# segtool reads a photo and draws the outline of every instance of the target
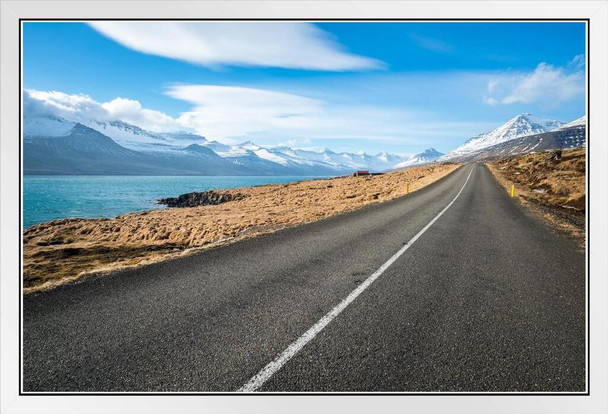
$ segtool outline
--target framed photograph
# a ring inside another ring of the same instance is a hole
[[[339,1],[112,2],[2,1],[1,58],[1,412],[186,412],[303,412],[608,413],[607,306],[607,201],[608,1],[377,2]]]

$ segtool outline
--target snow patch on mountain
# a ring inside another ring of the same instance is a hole
[[[76,124],[76,123],[68,121],[62,118],[51,116],[41,116],[37,117],[25,118],[23,122],[23,135],[31,138],[42,137],[54,137],[65,136],[69,134]]]
[[[120,121],[105,122],[89,121],[85,125],[111,138],[120,145],[133,150],[149,152],[152,151],[170,151],[185,147],[194,144],[204,144],[207,140],[203,137],[195,134],[184,132],[163,133],[151,132],[130,124]]]
[[[283,165],[288,165],[289,161],[283,157],[280,156],[276,154],[274,154],[267,149],[265,148],[261,148],[253,151],[255,155],[263,159]]]
[[[564,129],[572,127],[586,126],[587,121],[586,119],[586,115],[583,116],[566,124],[562,125],[559,129]]]

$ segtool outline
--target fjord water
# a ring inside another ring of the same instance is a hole
[[[47,176],[25,175],[23,181],[23,224],[24,228],[43,222],[64,218],[90,218],[103,217],[110,218],[131,212],[164,208],[164,206],[156,204],[156,199],[176,196],[184,193],[214,189],[245,187],[269,184],[274,184],[328,177],[292,176]]]

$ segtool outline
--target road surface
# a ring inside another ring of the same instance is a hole
[[[24,298],[23,391],[177,391],[201,392],[262,391],[404,391],[408,392],[585,391],[585,257],[576,244],[530,216],[500,187],[483,164],[469,164],[430,186],[402,198],[309,224],[210,250],[188,257],[101,277]]]

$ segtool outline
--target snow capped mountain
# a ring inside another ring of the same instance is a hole
[[[524,113],[526,114],[521,114],[515,117],[520,119],[524,118],[531,122],[532,124],[539,125],[543,128],[547,130],[554,130],[562,126],[564,123],[560,121],[547,119],[538,117],[533,115],[529,113]]]
[[[583,116],[575,120],[561,126],[560,129],[564,129],[572,127],[577,127],[586,126],[587,121],[586,120],[586,115]]]
[[[456,158],[464,155],[473,152],[514,139],[525,136],[537,134],[554,130],[563,126],[563,122],[540,118],[526,112],[525,114],[520,114],[509,120],[504,124],[489,132],[484,133],[470,139],[462,145],[441,158],[440,161]]]
[[[26,115],[24,122],[24,137],[30,141],[36,137],[50,139],[66,136],[72,137],[69,141],[46,141],[44,145],[54,146],[57,155],[61,153],[61,145],[65,146],[66,153],[80,154],[81,158],[96,159],[97,155],[92,153],[84,155],[86,151],[78,146],[78,138],[86,141],[92,152],[100,150],[102,146],[95,144],[103,137],[110,139],[116,146],[132,152],[124,156],[138,157],[143,166],[138,171],[157,171],[148,163],[154,163],[170,173],[171,169],[168,165],[174,162],[176,171],[183,171],[187,164],[188,171],[208,173],[209,169],[195,166],[196,162],[216,165],[218,175],[239,173],[243,175],[271,174],[276,175],[339,175],[362,169],[379,172],[391,169],[397,164],[404,161],[404,157],[384,152],[372,156],[362,151],[355,153],[338,153],[326,148],[320,151],[297,149],[284,146],[264,147],[248,141],[232,146],[215,141],[210,141],[202,136],[186,132],[161,133],[148,131],[122,121],[101,122],[89,120],[83,124],[55,117],[44,116],[30,117]],[[29,146],[41,155],[44,146]],[[77,135],[72,132],[76,127],[80,128]],[[108,172],[114,174],[120,172],[116,169]],[[104,144],[106,148],[110,148],[110,144]],[[135,169],[127,169],[130,174]],[[53,171],[60,167],[54,166]],[[124,169],[124,162],[120,168]],[[74,152],[77,147],[79,152]]]
[[[255,155],[263,159],[283,165],[287,165],[289,164],[289,160],[284,157],[283,157],[272,152],[265,148],[260,148],[257,150],[253,151]]]
[[[238,147],[250,150],[254,150],[252,151],[262,148],[251,141],[247,141],[237,145]]]
[[[386,163],[393,164],[402,160],[403,160],[403,157],[388,153],[388,152],[384,151],[375,155],[376,158],[381,161]]]
[[[176,150],[171,147],[184,147],[193,144],[201,144],[207,141],[204,137],[198,135],[185,132],[163,133],[151,132],[130,124],[120,121],[103,122],[91,121],[84,124],[87,126],[109,137],[122,146],[137,151],[157,151]]]
[[[497,144],[491,145],[467,152],[463,152],[456,154],[454,151],[439,159],[441,161],[449,157],[449,160],[455,162],[468,162],[492,159],[498,157],[507,157],[545,151],[558,148],[563,149],[578,148],[585,147],[586,143],[586,117],[584,116],[566,124],[556,121],[544,124],[551,130],[539,133],[530,134],[500,142]],[[558,123],[559,127],[553,128]]]
[[[215,141],[207,141],[201,144],[211,149],[218,154],[222,156],[222,154],[227,152],[230,151],[231,146]]]
[[[290,148],[285,146],[269,147],[264,147],[248,141],[234,146],[230,146],[213,141],[207,141],[204,145],[210,147],[219,155],[226,158],[237,159],[241,162],[246,162],[248,157],[256,157],[288,167],[295,167],[302,168],[303,166],[329,168],[342,172],[347,172],[352,170],[361,169],[376,171],[383,171],[391,168],[397,163],[403,161],[404,157],[393,154],[382,152],[374,156],[362,152],[354,153],[337,153],[327,148],[317,151]]]
[[[105,122],[91,121],[83,124],[111,138],[120,145],[129,149],[138,150],[144,149],[148,146],[161,145],[168,145],[168,140],[157,134],[146,131],[136,126],[120,121]]]
[[[433,148],[429,148],[421,153],[414,155],[406,160],[395,165],[393,168],[396,169],[431,163],[439,158],[444,154],[439,152]]]
[[[67,121],[67,120],[58,117],[46,116],[41,116],[39,117],[25,118],[23,122],[23,135],[34,138],[37,137],[52,137],[67,136],[77,123]]]
[[[584,148],[586,145],[586,129],[585,124],[578,123],[569,127],[561,127],[552,131],[521,137],[463,155],[453,160],[457,162],[466,162],[487,160],[499,157],[508,157],[546,151],[556,149],[565,149]]]
[[[318,152],[303,150],[293,150],[289,149],[280,151],[285,155],[289,155],[294,158],[300,163],[305,163],[312,164],[317,163],[328,164],[336,168],[347,170],[356,170],[361,169],[379,172],[391,169],[395,164],[404,160],[405,158],[401,156],[384,152],[379,153],[375,155],[370,155],[363,152],[351,153],[343,152],[339,154],[326,148]]]
[[[363,152],[336,152],[326,148],[319,151],[292,148],[285,146],[265,146],[246,141],[236,145],[227,145],[190,132],[153,132],[119,120],[103,122],[96,120],[81,121],[82,115],[66,118],[25,112],[23,123],[23,135],[31,154],[26,154],[33,171],[53,173],[60,171],[64,173],[86,172],[88,167],[84,160],[95,162],[97,166],[90,173],[134,173],[232,175],[343,175],[359,169],[379,172],[435,162],[458,160],[495,154],[535,151],[550,145],[567,148],[585,145],[586,116],[565,124],[559,121],[541,118],[527,113],[517,115],[499,127],[470,139],[447,155],[442,154],[431,148],[410,157],[381,152],[374,155]],[[79,159],[69,160],[69,154]],[[526,140],[521,139],[533,136],[537,138]],[[78,166],[70,170],[70,165]]]
[[[110,138],[115,142],[123,147],[138,151],[162,151],[180,149],[192,144],[202,144],[208,142],[204,137],[186,132],[159,133],[147,131],[136,126],[120,121],[103,122],[95,121],[82,122],[78,123],[61,118],[47,115],[30,117],[26,115],[24,119],[23,128],[24,136],[31,137],[56,137],[68,135],[74,126],[80,124],[92,129]]]

